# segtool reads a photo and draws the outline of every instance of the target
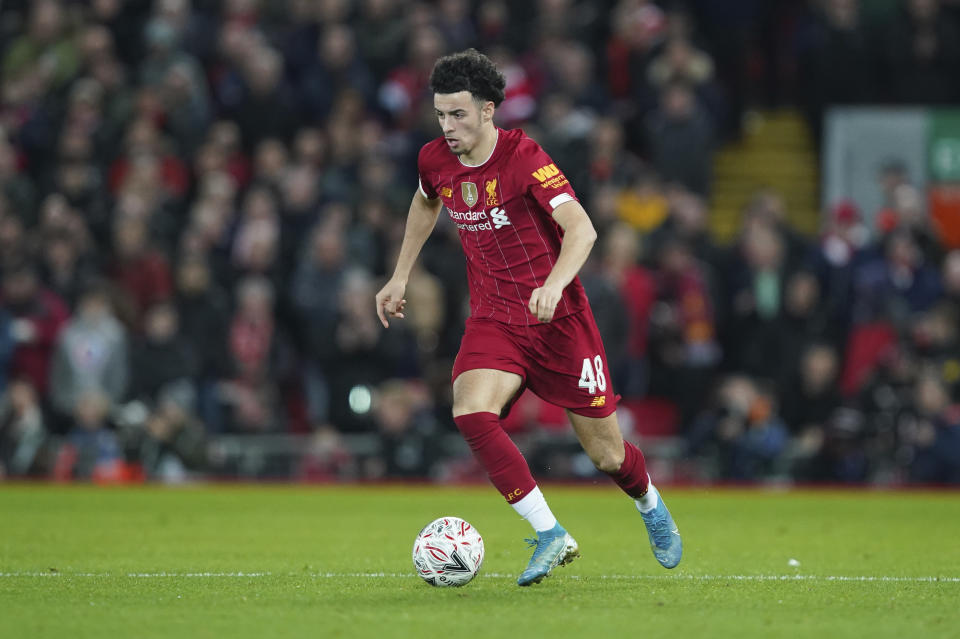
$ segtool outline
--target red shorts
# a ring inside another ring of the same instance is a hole
[[[453,367],[452,380],[467,370],[486,368],[516,373],[523,378],[523,384],[514,399],[527,387],[543,400],[588,417],[606,417],[614,412],[619,398],[613,391],[605,350],[590,308],[550,322],[528,325],[509,325],[495,320],[468,318],[459,351]],[[501,414],[505,417],[512,403],[512,399]]]

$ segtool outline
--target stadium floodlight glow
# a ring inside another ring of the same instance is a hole
[[[372,405],[372,394],[369,387],[363,384],[352,387],[349,392],[348,401],[350,409],[356,414],[363,415],[370,412]]]

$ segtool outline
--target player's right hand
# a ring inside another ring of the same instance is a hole
[[[403,312],[406,301],[403,297],[405,290],[405,284],[401,282],[392,279],[376,294],[376,302],[377,314],[384,327],[389,327],[387,317],[405,318]]]

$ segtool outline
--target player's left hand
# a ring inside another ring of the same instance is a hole
[[[543,322],[551,322],[556,308],[561,298],[562,290],[549,286],[544,286],[534,290],[531,295],[528,306],[531,313],[537,317],[538,321]]]

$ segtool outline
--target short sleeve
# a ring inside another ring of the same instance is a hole
[[[566,177],[549,156],[537,143],[532,140],[526,139],[517,147],[517,155],[520,180],[525,192],[529,193],[541,206],[546,212],[551,213],[561,204],[571,201],[577,201],[577,197],[571,185]]]
[[[427,163],[428,154],[425,146],[419,151],[418,159],[419,192],[428,200],[432,200],[439,197],[429,177],[430,172]]]

